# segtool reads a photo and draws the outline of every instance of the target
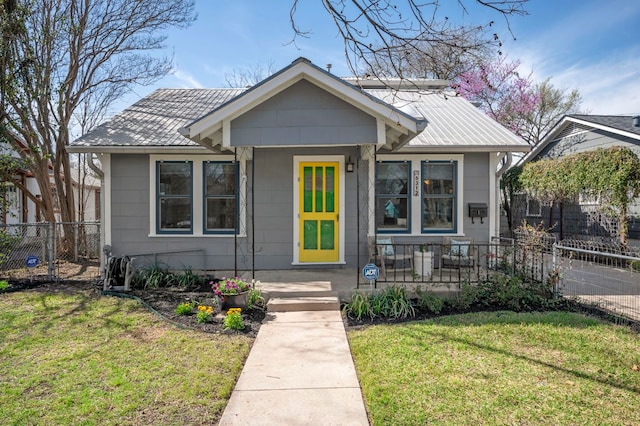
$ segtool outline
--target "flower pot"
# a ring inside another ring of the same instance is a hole
[[[413,263],[415,275],[422,280],[427,280],[431,278],[433,269],[433,252],[414,251],[414,263]]]
[[[239,308],[246,309],[247,304],[248,300],[248,291],[235,294],[228,295],[226,294],[222,294],[222,309]]]

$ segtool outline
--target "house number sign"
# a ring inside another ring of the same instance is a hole
[[[414,169],[413,174],[413,186],[412,184],[413,190],[413,196],[417,196],[416,197],[420,195],[420,172]]]

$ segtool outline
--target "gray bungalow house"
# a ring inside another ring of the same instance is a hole
[[[302,58],[249,89],[159,89],[70,145],[70,152],[96,153],[104,173],[102,196],[103,243],[111,246],[114,255],[140,256],[153,254],[170,256],[173,268],[186,266],[211,271],[313,268],[361,268],[368,260],[367,242],[375,235],[392,238],[395,244],[441,243],[444,237],[472,238],[475,242],[487,242],[499,233],[498,182],[511,151],[528,152],[528,145],[462,98],[446,91],[447,81],[387,82],[339,78]],[[470,217],[470,204],[480,204],[479,217]]]
[[[576,115],[564,116],[527,155],[521,160],[522,164],[540,159],[557,158],[575,153],[616,146],[622,146],[630,149],[640,156],[640,117],[621,115]],[[598,199],[580,197],[574,204],[564,205],[562,219],[558,208],[554,210],[553,223],[549,224],[549,207],[540,205],[536,200],[527,199],[524,195],[514,210],[514,223],[525,221],[532,224],[540,223],[558,233],[561,228],[564,238],[584,236],[608,239],[615,239],[617,235],[617,221],[601,214]],[[629,239],[640,240],[640,199],[629,208]]]

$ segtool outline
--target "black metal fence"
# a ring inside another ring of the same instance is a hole
[[[447,244],[441,243],[411,244],[390,244],[391,248],[379,247],[367,262],[375,265],[379,268],[377,280],[363,281],[358,284],[372,284],[376,286],[380,283],[410,283],[418,285],[431,285],[435,287],[445,287],[450,289],[461,288],[463,284],[472,284],[480,282],[496,272],[519,275],[535,281],[542,282],[552,265],[551,249],[547,252],[538,247],[530,247],[520,243],[513,239],[499,238],[490,243]],[[390,245],[385,242],[382,246]]]

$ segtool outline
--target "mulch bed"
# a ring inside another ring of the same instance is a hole
[[[204,323],[197,322],[195,313],[191,315],[176,315],[175,310],[179,304],[192,301],[209,306],[215,304],[215,297],[211,291],[205,292],[198,291],[192,292],[176,289],[159,289],[135,290],[125,293],[103,293],[101,284],[95,281],[64,281],[54,282],[33,280],[10,280],[9,288],[0,292],[32,291],[47,292],[83,292],[98,297],[120,297],[140,299],[145,307],[164,320],[178,327],[209,333],[242,333],[251,337],[256,336],[266,315],[265,310],[257,308],[243,313],[245,329],[241,331],[234,331],[224,330],[223,325],[224,314],[217,308],[210,322]]]

